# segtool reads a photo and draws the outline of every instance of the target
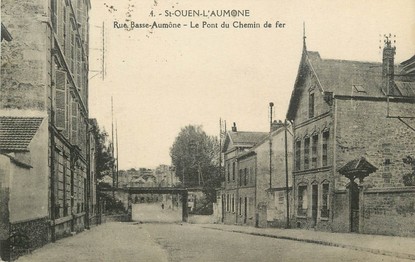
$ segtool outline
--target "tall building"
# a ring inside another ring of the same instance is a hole
[[[28,139],[33,139],[37,135],[46,137],[46,143],[37,145],[43,150],[33,151],[33,143],[29,141],[24,148],[9,147],[0,143],[1,154],[9,156],[16,156],[26,151],[27,157],[17,160],[33,167],[27,171],[40,178],[37,184],[29,185],[22,194],[19,203],[33,201],[30,197],[31,186],[41,187],[43,191],[36,191],[36,195],[47,196],[38,200],[38,205],[31,208],[40,208],[43,212],[9,221],[10,228],[29,235],[34,247],[45,243],[34,243],[42,238],[34,238],[32,232],[47,232],[46,240],[53,240],[83,229],[88,226],[88,210],[90,206],[91,188],[86,184],[91,182],[90,171],[90,141],[88,111],[88,64],[89,34],[88,13],[91,7],[90,0],[52,0],[48,1],[34,0],[22,2],[9,0],[2,0],[1,11],[2,22],[13,37],[10,42],[2,41],[1,63],[0,116],[7,118],[3,121],[13,127],[13,119],[34,130]],[[34,163],[38,158],[47,159],[42,164]],[[47,122],[47,128],[42,129],[43,122]],[[17,177],[22,174],[18,172],[11,175]],[[39,119],[38,123],[32,120]],[[39,152],[44,155],[38,156]]]
[[[294,137],[294,167],[293,165],[295,222],[295,227],[342,232],[355,232],[375,234],[414,235],[413,225],[415,187],[413,170],[415,147],[415,123],[414,119],[415,105],[415,79],[413,73],[413,57],[399,65],[394,64],[395,47],[392,46],[390,39],[386,39],[381,63],[338,60],[321,58],[318,52],[307,51],[305,44],[286,119],[293,121]]]
[[[255,160],[242,160],[246,158],[239,158],[259,142],[267,137],[269,133],[263,132],[254,132],[238,131],[235,122],[232,129],[227,133],[222,150],[224,154],[224,162],[225,170],[224,181],[221,190],[222,222],[229,224],[254,224],[254,220],[246,218],[251,217],[256,207],[255,202],[255,173],[257,172],[255,164]]]

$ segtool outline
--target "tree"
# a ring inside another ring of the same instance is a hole
[[[219,164],[219,160],[220,152],[218,139],[212,136],[208,136],[203,130],[201,126],[189,125],[183,128],[182,128],[170,149],[170,155],[172,159],[172,163],[175,167],[176,171],[176,175],[184,186],[187,187],[202,186],[203,190],[210,202],[214,202],[216,198],[215,188],[216,188],[220,185]]]
[[[412,172],[410,173],[405,174],[403,177],[403,182],[405,186],[414,186],[415,184],[415,159],[414,159],[410,156],[408,156],[404,158],[403,161],[404,164],[411,165],[412,169]]]
[[[108,135],[105,130],[102,131],[98,129],[96,133],[96,142],[97,140],[96,149],[97,154],[96,157],[96,170],[98,179],[102,179],[105,175],[111,175],[112,173],[112,169],[115,162],[111,151],[111,143],[107,141],[108,139]]]

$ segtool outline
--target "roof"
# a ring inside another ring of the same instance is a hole
[[[232,131],[227,133],[227,137],[226,137],[223,149],[225,153],[225,151],[230,142],[236,147],[251,147],[253,146],[270,134],[266,132],[256,132],[242,131],[232,132]]]
[[[311,65],[311,69],[316,75],[319,83],[322,90],[328,92],[332,92],[337,95],[369,96],[374,97],[384,97],[385,95],[382,91],[382,64],[380,63],[354,61],[330,59],[322,59],[318,52],[307,52],[307,57],[308,61]],[[363,92],[359,92],[360,89],[364,90]]]
[[[360,158],[355,159],[346,163],[343,167],[338,170],[339,173],[348,177],[351,175],[359,173],[367,175],[376,171],[378,169],[377,168],[367,161],[364,157],[360,157]]]
[[[405,61],[401,62],[402,69],[405,73],[410,74],[414,74],[415,72],[415,55]]]
[[[43,118],[37,117],[0,117],[0,150],[9,151],[28,151],[28,147],[33,137],[36,133],[42,122]]]
[[[322,59],[318,52],[308,51],[304,49],[298,71],[287,114],[287,118],[291,120],[295,117],[296,110],[301,94],[304,89],[303,84],[308,75],[308,72],[311,71],[315,77],[319,88],[322,93],[327,94],[331,93],[337,96],[369,97],[382,98],[386,97],[386,90],[382,90],[383,83],[382,80],[382,63],[329,59]],[[397,77],[395,80],[395,88],[392,92],[394,96],[411,97],[415,96],[415,82],[407,79],[401,79]],[[400,71],[399,67],[395,67],[396,74]]]
[[[11,35],[7,29],[4,25],[5,24],[1,23],[1,40],[11,41],[13,39]]]

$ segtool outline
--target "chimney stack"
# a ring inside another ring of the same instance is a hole
[[[282,127],[284,126],[284,124],[280,119],[279,121],[275,120],[272,123],[271,127],[271,131],[273,131],[277,130]]]
[[[231,131],[232,129],[232,132],[237,132],[237,129],[236,124],[234,121],[233,124]]]
[[[396,47],[392,45],[391,40],[392,36],[390,33],[389,36],[385,35],[385,39],[384,41],[385,45],[383,50],[382,69],[382,83],[384,91],[387,95],[394,95],[394,58]]]

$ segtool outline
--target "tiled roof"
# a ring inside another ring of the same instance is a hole
[[[230,132],[229,134],[231,139],[234,144],[235,145],[242,146],[246,145],[247,146],[252,146],[259,142],[266,137],[270,133],[262,132]]]
[[[0,117],[0,150],[13,151],[26,151],[33,137],[36,133],[43,119],[38,117]]]
[[[383,97],[385,96],[382,91],[382,64],[380,63],[365,62],[341,60],[329,59],[321,59],[321,58],[318,52],[308,52],[308,58],[324,91],[333,92],[337,95],[369,96],[376,97]],[[365,92],[359,92],[357,86],[361,87]]]
[[[344,174],[360,172],[367,173],[367,174],[375,172],[377,168],[367,161],[364,157],[360,157],[360,158],[355,159],[347,163],[341,168],[337,171],[341,174]]]
[[[337,96],[368,97],[381,98],[385,98],[387,91],[382,89],[382,63],[343,60],[329,59],[322,59],[318,52],[303,50],[303,55],[300,64],[295,86],[292,94],[289,108],[287,114],[287,119],[292,119],[299,101],[302,90],[301,86],[307,76],[306,72],[308,67],[315,75],[322,92],[331,92]],[[390,90],[394,96],[411,97],[415,96],[415,83],[412,78],[398,76],[402,73],[402,66],[395,66],[395,83],[394,90]]]

